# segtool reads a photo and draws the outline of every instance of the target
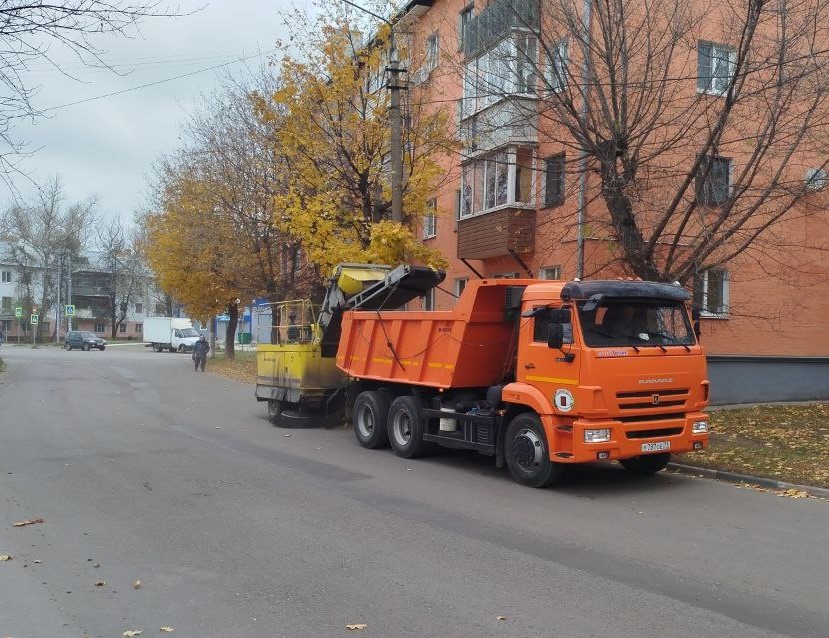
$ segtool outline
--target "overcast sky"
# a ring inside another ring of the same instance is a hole
[[[128,221],[146,193],[146,176],[159,154],[176,149],[181,125],[192,111],[199,94],[209,92],[225,72],[243,73],[245,64],[255,70],[261,62],[255,57],[243,63],[238,60],[262,53],[263,61],[285,31],[278,11],[305,3],[287,0],[179,0],[182,11],[204,6],[197,14],[173,19],[152,19],[142,23],[141,34],[130,40],[108,36],[97,41],[107,52],[105,59],[128,75],[119,76],[108,70],[86,68],[68,54],[53,49],[53,57],[81,81],[71,79],[39,62],[26,79],[29,84],[41,86],[34,102],[41,110],[198,71],[230,62],[229,66],[192,75],[117,95],[50,111],[49,116],[31,124],[18,124],[17,137],[29,142],[29,149],[41,149],[23,165],[40,182],[57,174],[61,175],[69,203],[97,193],[100,216],[119,216]],[[31,195],[31,186],[17,179],[22,195]],[[11,203],[12,194],[3,190],[2,207]]]

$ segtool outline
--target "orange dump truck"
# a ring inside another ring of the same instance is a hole
[[[508,279],[470,280],[452,311],[344,310],[328,340],[336,342],[336,365],[350,380],[345,399],[359,444],[371,449],[390,445],[396,454],[409,459],[426,453],[435,445],[476,450],[495,457],[498,466],[506,465],[517,482],[538,488],[554,483],[568,464],[617,459],[630,472],[653,473],[665,468],[672,454],[702,449],[708,445],[708,387],[705,358],[687,307],[689,294],[679,286],[641,281],[548,281]]]

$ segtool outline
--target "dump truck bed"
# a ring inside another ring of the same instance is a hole
[[[353,378],[383,380],[438,388],[481,387],[500,383],[513,367],[517,322],[522,290],[534,280],[482,280],[468,283],[455,308],[449,311],[350,311],[343,314],[342,331],[336,358],[337,367]]]

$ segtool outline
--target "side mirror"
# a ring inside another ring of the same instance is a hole
[[[554,322],[549,324],[547,346],[552,349],[561,349],[563,345],[564,333],[562,323]]]

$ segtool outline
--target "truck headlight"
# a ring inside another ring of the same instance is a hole
[[[695,421],[692,425],[692,433],[695,434],[707,433],[709,430],[709,421]]]
[[[588,429],[584,430],[584,443],[597,443],[610,441],[610,436],[611,430],[608,428],[604,428],[600,429]]]

